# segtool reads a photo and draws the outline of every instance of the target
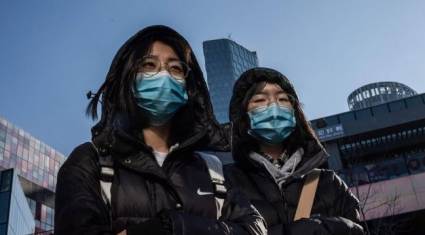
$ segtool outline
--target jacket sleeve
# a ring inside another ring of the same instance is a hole
[[[107,235],[112,234],[109,221],[109,213],[100,193],[100,186],[95,156],[89,144],[83,144],[74,150],[60,169],[58,175],[58,179],[56,187],[55,210],[55,224],[54,229],[56,235],[86,234],[97,235]]]
[[[222,209],[222,215],[218,220],[205,218],[174,211],[170,214],[173,230],[173,234],[185,235],[192,234],[215,235],[240,234],[263,235],[267,234],[265,222],[259,213],[244,197],[239,190],[231,188],[230,185],[227,185],[228,192]]]
[[[307,234],[316,234],[317,231],[321,234],[335,234],[358,235],[363,235],[364,231],[360,223],[359,203],[356,197],[351,193],[346,185],[339,176],[338,176],[332,171],[325,171],[321,174],[331,174],[322,178],[326,181],[328,192],[333,192],[335,199],[331,207],[333,212],[333,216],[312,215],[312,218],[308,219],[304,219],[297,221],[290,225],[291,234],[296,234],[300,233]]]

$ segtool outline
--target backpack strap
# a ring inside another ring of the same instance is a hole
[[[113,162],[112,156],[110,154],[104,155],[100,154],[103,152],[107,152],[106,151],[102,149],[98,149],[94,143],[92,141],[92,145],[96,151],[96,152],[98,156],[100,168],[100,188],[102,197],[109,210],[110,210],[111,206],[111,191],[112,183],[114,175]]]
[[[219,158],[215,155],[209,154],[202,152],[196,152],[205,162],[208,168],[208,171],[211,179],[214,186],[214,195],[216,203],[217,209],[217,218],[218,220],[221,216],[221,212],[223,207],[225,197],[226,197],[227,190],[224,184],[225,181],[223,171],[223,165]]]
[[[302,218],[309,218],[311,214],[311,211],[313,204],[320,176],[320,170],[318,169],[313,169],[312,172],[307,175],[305,179],[304,183],[299,200],[297,208],[294,219],[294,221],[298,220]]]

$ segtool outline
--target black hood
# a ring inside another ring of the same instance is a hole
[[[196,149],[203,150],[228,151],[230,147],[227,136],[213,115],[212,107],[208,90],[200,67],[194,54],[187,41],[178,33],[174,30],[166,26],[158,25],[148,27],[140,31],[133,36],[119,49],[112,62],[107,78],[117,76],[115,71],[120,71],[120,67],[127,63],[126,59],[132,50],[136,48],[138,43],[149,41],[161,41],[161,39],[166,37],[178,40],[184,44],[189,48],[186,55],[191,70],[186,80],[186,88],[189,98],[187,104],[177,112],[171,121],[171,144],[184,142],[191,138],[195,138],[196,145]],[[107,100],[102,103],[102,115],[100,120],[92,129],[92,138],[96,145],[105,146],[111,148],[117,148],[134,149],[133,145],[144,141],[140,141],[140,127],[148,125],[146,119],[141,112],[136,111],[137,115],[135,117],[122,112],[110,111],[117,109],[106,108]],[[109,103],[110,106],[117,105]],[[138,130],[137,133],[133,130]]]
[[[229,109],[229,117],[231,124],[231,130],[232,154],[235,162],[246,166],[254,164],[247,155],[252,151],[259,151],[259,147],[256,140],[246,133],[250,127],[249,118],[247,114],[246,107],[249,98],[252,97],[254,89],[260,83],[265,82],[278,84],[287,94],[291,96],[297,104],[299,104],[298,97],[292,84],[284,75],[273,69],[259,67],[251,69],[243,73],[235,83]],[[298,148],[304,148],[304,155],[300,166],[315,156],[324,159],[316,159],[316,163],[314,167],[324,162],[327,155],[325,151],[307,121],[303,126],[299,121],[298,116],[305,117],[300,107],[297,119],[297,125],[296,129],[305,129],[307,134],[301,135],[303,139],[300,141],[292,141],[296,138],[293,132],[284,143],[286,147],[291,153],[295,152]]]

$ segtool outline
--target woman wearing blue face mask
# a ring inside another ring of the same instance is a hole
[[[291,83],[284,75],[274,70],[266,68],[254,68],[243,73],[235,84],[230,105],[230,116],[232,131],[232,152],[235,163],[226,167],[225,171],[231,183],[239,187],[263,216],[268,226],[268,234],[363,234],[363,230],[359,223],[359,209],[358,200],[349,192],[347,187],[341,179],[331,170],[318,169],[327,161],[327,154],[303,114],[298,97]]]
[[[222,171],[220,166],[211,172],[211,162],[216,163],[214,157],[196,151],[207,150],[228,150],[228,141],[213,115],[208,93],[199,65],[187,41],[175,31],[165,26],[151,26],[141,31],[128,40],[119,50],[113,61],[106,79],[92,100],[87,111],[95,118],[97,113],[97,104],[100,103],[102,112],[100,121],[92,128],[92,142],[82,144],[73,151],[59,171],[56,192],[55,217],[55,234],[197,234],[265,234],[264,221],[254,208],[216,172]]]

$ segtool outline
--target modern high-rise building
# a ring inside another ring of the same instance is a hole
[[[57,173],[65,158],[62,154],[46,144],[32,136],[28,133],[0,117],[0,170],[13,168],[18,177],[27,200],[29,206],[34,217],[36,228],[36,232],[49,231],[53,230],[54,206],[54,200],[56,180]]]
[[[203,42],[203,48],[205,60],[205,64],[209,89],[215,114],[217,119],[221,123],[229,122],[228,115],[228,109],[233,87],[235,81],[242,73],[251,68],[258,66],[258,59],[255,51],[251,51],[229,39],[217,39]]]
[[[379,230],[383,234],[422,234],[425,230],[425,224],[417,221],[425,220],[425,93],[418,94],[406,86],[398,83],[375,83],[361,88],[352,93],[348,99],[350,111],[317,119],[311,121],[313,127],[330,155],[328,166],[339,174],[351,188],[351,190],[360,200],[363,213],[363,219],[369,223],[372,235]]]
[[[34,217],[31,212],[17,175],[13,168],[6,170],[0,171],[0,235],[29,235],[35,233],[35,224]]]

